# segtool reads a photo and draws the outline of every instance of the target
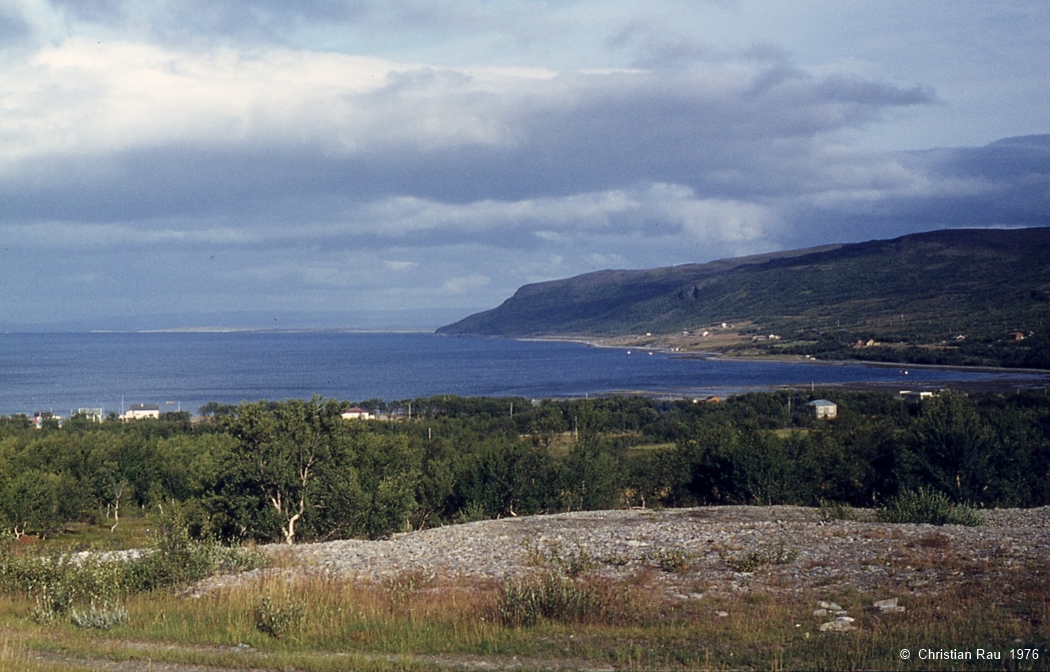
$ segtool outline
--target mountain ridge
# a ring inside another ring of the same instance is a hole
[[[437,333],[513,337],[592,337],[623,338],[645,334],[677,337],[668,344],[683,350],[717,350],[739,354],[782,354],[943,364],[1050,367],[1045,331],[1050,324],[1050,227],[1013,229],[947,229],[850,244],[838,244],[708,262],[642,270],[606,270],[524,286],[499,306],[437,329]],[[741,323],[730,345],[698,341],[694,332],[723,323]]]

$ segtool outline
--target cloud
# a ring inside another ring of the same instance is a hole
[[[30,35],[30,28],[21,14],[10,7],[0,7],[0,50],[10,47],[13,44],[18,44]]]
[[[918,231],[955,227],[995,227],[1050,226],[1050,134],[1005,139],[982,147],[967,147],[878,155],[858,162],[853,182],[797,195],[781,208],[782,215],[796,223],[794,239],[807,245],[831,238],[845,242],[875,238],[886,238]]]
[[[9,290],[0,310],[28,315],[89,310],[101,294],[125,308],[146,309],[157,297],[130,289],[147,284],[177,309],[239,310],[248,307],[404,306],[493,306],[521,284],[608,267],[651,267],[948,226],[1044,224],[1048,215],[1046,137],[1022,138],[981,147],[915,152],[859,151],[850,142],[876,123],[948,105],[930,85],[903,84],[842,69],[803,67],[777,46],[714,47],[686,31],[660,33],[656,20],[610,21],[610,48],[630,54],[623,67],[579,68],[464,66],[300,48],[293,42],[329,19],[336,25],[381,26],[402,16],[423,27],[429,20],[450,22],[444,37],[497,34],[489,3],[400,3],[69,2],[52,2],[66,21],[120,34],[122,39],[100,39],[87,33],[46,40],[22,56],[9,56],[0,74],[4,110],[0,125],[0,282]],[[187,30],[200,40],[141,38],[164,30]]]
[[[69,23],[86,30],[101,29],[125,36],[132,35],[156,44],[176,45],[257,47],[261,45],[314,49],[316,43],[376,43],[376,36],[402,36],[413,33],[422,42],[446,41],[480,35],[490,39],[497,36],[518,40],[532,40],[544,35],[538,24],[549,24],[530,2],[508,0],[497,5],[479,0],[304,0],[293,2],[282,0],[259,0],[251,2],[235,0],[47,0],[49,4]]]
[[[705,193],[733,196],[782,189],[805,178],[820,137],[867,124],[891,108],[930,103],[931,92],[870,82],[789,74],[755,88],[768,71],[735,63],[696,75],[635,71],[556,73],[538,69],[439,68],[368,58],[275,49],[250,54],[223,48],[191,53],[132,43],[98,44],[85,40],[71,40],[41,51],[36,58],[1,76],[8,90],[8,113],[0,122],[0,172],[6,179],[0,198],[10,212],[43,218],[75,216],[71,209],[99,219],[197,213],[301,197],[306,193],[347,194],[366,201],[397,194],[448,201],[510,200],[623,188],[643,182],[681,183]]]

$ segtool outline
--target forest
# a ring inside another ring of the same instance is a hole
[[[184,413],[131,422],[110,418],[100,423],[82,417],[37,428],[24,415],[0,419],[0,524],[6,536],[60,537],[72,524],[118,528],[130,514],[177,512],[193,536],[227,541],[300,542],[346,538],[380,538],[403,531],[488,518],[620,507],[669,507],[722,504],[770,504],[879,506],[901,493],[924,489],[976,508],[1050,505],[1050,402],[1045,389],[1004,394],[943,393],[919,402],[884,393],[809,390],[746,394],[711,403],[638,397],[550,400],[442,396],[392,402],[372,400],[355,403],[377,414],[375,420],[345,420],[339,415],[350,403],[327,398],[205,406],[196,420]],[[838,404],[838,418],[818,421],[809,403],[820,395]]]

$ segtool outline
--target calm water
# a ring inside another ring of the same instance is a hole
[[[789,385],[875,383],[903,389],[949,384],[955,381],[1000,381],[1046,385],[1048,379],[1016,374],[936,370],[905,368],[791,363],[709,361],[564,343],[443,337],[427,334],[298,333],[242,332],[210,333],[0,334],[0,415],[50,410],[63,416],[81,407],[104,407],[107,413],[138,402],[159,404],[162,409],[195,411],[206,402],[238,403],[245,400],[307,398],[314,394],[353,401],[378,398],[390,401],[440,394],[500,396],[559,397],[638,391],[681,395],[724,394]]]

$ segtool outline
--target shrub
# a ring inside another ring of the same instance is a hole
[[[645,557],[649,560],[653,562],[663,571],[670,573],[683,573],[689,570],[692,565],[693,557],[688,551],[679,548],[667,550],[663,549],[652,552]]]
[[[920,488],[916,491],[904,491],[877,512],[877,517],[880,522],[943,525],[954,525],[977,526],[983,523],[982,517],[972,507],[955,504],[943,493]]]
[[[800,553],[798,549],[788,548],[782,539],[775,546],[754,551],[749,551],[741,555],[735,556],[723,554],[722,558],[730,568],[737,572],[753,572],[760,568],[765,566],[789,564],[798,558]]]
[[[461,508],[457,513],[454,519],[455,524],[463,524],[485,520],[490,518],[483,505],[475,501],[470,501],[467,505]]]
[[[124,607],[116,603],[104,603],[100,607],[92,600],[88,611],[81,612],[74,608],[70,613],[71,622],[78,627],[88,629],[96,629],[107,630],[115,626],[127,623],[128,613]]]
[[[191,583],[215,574],[247,570],[262,566],[264,559],[262,555],[251,550],[235,547],[226,547],[214,541],[203,542],[192,540],[186,527],[182,525],[173,525],[166,528],[155,539],[154,548],[141,554],[138,558],[124,563],[127,589],[131,592],[141,592]]]
[[[858,519],[857,512],[849,503],[831,502],[822,499],[819,503],[819,508],[820,520],[823,522],[830,522],[838,520],[851,521]]]
[[[51,624],[68,611],[70,605],[67,592],[63,591],[56,596],[48,586],[44,586],[36,596],[36,602],[31,612],[31,617],[36,623],[44,625]]]
[[[242,570],[262,566],[264,559],[261,554],[243,549],[223,547],[216,543],[192,542],[183,527],[174,527],[167,530],[154,541],[154,548],[113,557],[69,554],[51,550],[45,554],[12,553],[6,549],[0,549],[0,592],[25,594],[36,599],[31,618],[40,623],[50,623],[67,614],[83,623],[116,623],[115,619],[121,609],[114,606],[119,595],[161,589],[197,581],[218,572]],[[74,605],[93,605],[85,612],[74,611]],[[101,625],[83,625],[80,627],[101,627]]]
[[[24,593],[36,599],[31,617],[39,623],[48,623],[66,615],[75,604],[114,598],[124,585],[121,562],[106,562],[94,557],[79,558],[52,550],[46,554],[40,555],[0,553],[0,591],[11,593]]]
[[[542,549],[525,541],[524,545],[526,556],[526,563],[531,566],[550,569],[574,578],[585,574],[596,567],[598,562],[589,552],[578,543],[575,549],[564,552],[560,543],[551,543]]]
[[[536,625],[542,619],[566,623],[590,623],[622,620],[630,610],[630,596],[622,590],[615,590],[608,584],[575,580],[550,570],[539,575],[507,580],[502,586],[497,596],[496,619],[507,626],[526,627]]]
[[[303,617],[303,604],[291,600],[281,603],[275,602],[270,595],[266,595],[255,607],[253,611],[255,628],[261,632],[278,639],[291,632],[298,631],[301,625]]]

